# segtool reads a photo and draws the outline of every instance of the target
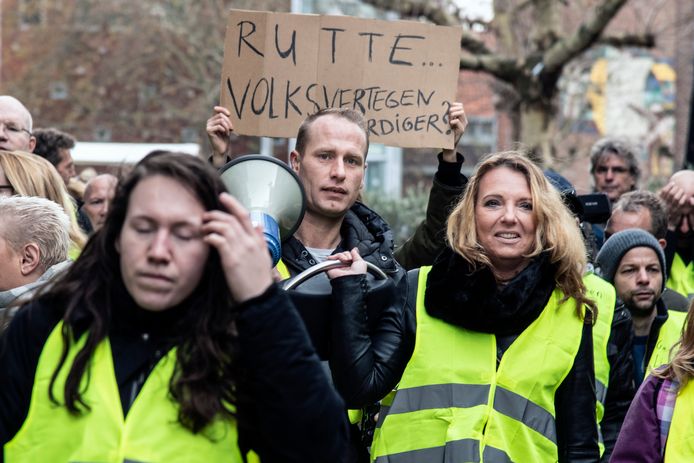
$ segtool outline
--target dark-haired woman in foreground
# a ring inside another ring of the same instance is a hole
[[[329,384],[291,301],[272,282],[271,264],[262,232],[252,226],[244,209],[225,190],[216,173],[201,161],[188,155],[167,153],[147,156],[118,188],[109,217],[67,273],[52,288],[19,311],[0,341],[0,435],[4,461],[204,462],[281,461],[338,461],[347,436],[342,402]]]

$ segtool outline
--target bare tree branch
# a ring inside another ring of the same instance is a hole
[[[473,54],[488,55],[492,53],[485,43],[475,36],[467,31],[463,31],[461,42],[461,48]]]
[[[597,39],[611,20],[619,11],[628,0],[602,0],[600,4],[594,9],[594,14],[592,18],[578,28],[574,34],[558,41],[545,52],[543,59],[543,63],[545,72],[554,72],[562,67],[571,60],[590,47]]]
[[[447,26],[460,26],[461,21],[459,17],[448,12],[442,7],[433,2],[429,2],[424,0],[364,0],[364,3],[369,4],[377,8],[385,10],[394,11],[405,17],[423,17],[435,24]]]
[[[467,55],[460,58],[460,69],[486,72],[503,81],[511,83],[517,77],[522,70],[521,66],[514,60],[491,55],[481,55],[471,56]]]
[[[461,17],[461,23],[469,29],[477,28],[477,30],[482,30],[486,31],[490,29],[492,22],[483,19],[475,18],[471,18]]]
[[[638,47],[651,48],[655,46],[656,42],[654,34],[650,33],[646,33],[644,34],[626,34],[602,37],[596,42],[597,44],[608,45],[616,47],[620,47],[633,46]]]
[[[422,17],[437,25],[460,27],[462,22],[461,18],[455,15],[449,13],[442,7],[432,3],[419,0],[364,0],[364,2],[378,8],[386,10],[394,11],[404,17]],[[463,29],[461,41],[461,48],[473,54],[491,54],[491,50],[476,35]]]
[[[446,12],[444,8],[438,5],[419,0],[365,0],[363,2],[384,10],[394,11],[404,17],[422,17],[437,25],[456,27],[460,27],[463,21],[461,18],[456,15]],[[461,41],[461,48],[474,54],[491,54],[491,50],[476,35],[463,29]]]

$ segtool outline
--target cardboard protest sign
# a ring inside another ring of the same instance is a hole
[[[327,16],[231,10],[227,25],[221,83],[221,104],[231,111],[235,132],[248,135],[294,137],[300,124],[305,117],[325,107],[347,107],[363,112],[367,119],[371,141],[395,146],[453,148],[453,136],[447,121],[448,106],[456,97],[461,31],[455,28],[435,26],[416,22],[368,20],[341,16]]]

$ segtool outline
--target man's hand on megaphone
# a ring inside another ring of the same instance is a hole
[[[221,263],[229,289],[236,302],[241,303],[264,293],[273,282],[271,257],[268,252],[262,227],[253,226],[247,211],[240,202],[227,193],[222,193],[219,198],[227,211],[214,210],[206,212],[203,216],[203,225],[202,230],[205,242],[216,248],[220,255]]]
[[[231,114],[228,109],[221,106],[214,106],[214,113],[207,121],[206,130],[213,152],[213,159],[226,158],[226,154],[230,156],[228,152],[230,144],[230,135],[233,131],[233,125],[230,119]]]
[[[337,260],[343,263],[346,266],[328,270],[326,273],[330,279],[338,278],[344,276],[353,275],[366,274],[367,268],[366,262],[361,257],[356,247],[349,251],[341,252],[330,256],[326,259],[333,260]]]

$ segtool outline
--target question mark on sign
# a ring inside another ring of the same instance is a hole
[[[445,110],[442,117],[442,120],[446,128],[446,135],[450,135],[452,132],[449,122],[449,111],[451,106],[450,102],[446,101],[442,101],[442,106],[445,106]]]

